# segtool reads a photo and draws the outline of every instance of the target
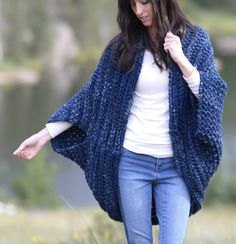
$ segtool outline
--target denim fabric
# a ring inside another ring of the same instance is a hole
[[[118,170],[119,182],[119,199],[120,207],[125,229],[126,237],[129,244],[153,244],[152,230],[151,213],[152,193],[154,196],[157,212],[157,216],[159,220],[158,244],[183,244],[189,218],[190,204],[190,196],[186,186],[180,174],[178,173],[172,157],[158,158],[143,154],[136,153],[123,148]]]

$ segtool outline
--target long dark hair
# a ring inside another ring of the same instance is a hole
[[[116,55],[113,55],[113,61],[118,67],[122,71],[130,71],[134,66],[134,59],[137,53],[137,41],[142,35],[144,38],[144,44],[146,49],[150,50],[153,55],[155,63],[162,71],[164,67],[168,67],[170,62],[170,58],[163,48],[164,38],[168,31],[172,30],[172,28],[176,28],[178,36],[182,39],[185,33],[187,25],[194,30],[194,28],[190,21],[187,19],[181,10],[176,0],[148,0],[152,3],[154,15],[154,21],[158,34],[154,43],[151,38],[146,27],[142,23],[136,16],[133,11],[131,7],[131,0],[118,0],[118,10],[117,21],[121,31],[121,33],[115,37],[112,41],[116,50]]]

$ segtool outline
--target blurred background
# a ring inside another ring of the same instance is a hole
[[[17,158],[12,154],[22,141],[43,128],[48,118],[62,103],[79,89],[89,78],[96,65],[103,50],[111,38],[119,31],[116,23],[117,1],[113,0],[98,0],[94,1],[78,0],[0,0],[0,159],[0,243],[124,243],[124,233],[121,225],[111,220],[99,209],[85,180],[83,171],[74,163],[54,153],[49,144],[31,161],[24,161]],[[236,72],[236,0],[197,0],[183,0],[179,2],[186,16],[195,24],[200,25],[209,32],[214,47],[217,65],[222,76],[228,83],[229,91],[225,101],[225,106],[223,120],[223,158],[219,169],[210,183],[203,209],[191,222],[187,237],[187,243],[236,243],[236,176],[236,109],[236,83],[234,83]],[[83,226],[81,230],[77,226]]]

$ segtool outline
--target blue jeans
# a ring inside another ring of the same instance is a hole
[[[152,193],[154,196],[159,222],[158,244],[183,244],[189,218],[190,204],[190,198],[189,193],[181,175],[178,173],[172,157],[160,158],[156,158],[148,155],[136,153],[123,148],[118,170],[119,180],[119,201],[127,239],[129,244],[153,244],[152,232],[151,213]]]

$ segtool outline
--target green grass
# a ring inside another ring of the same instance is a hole
[[[16,216],[8,216],[1,213],[0,222],[0,243],[29,244],[27,243],[42,244],[62,244],[66,243],[71,244],[91,244],[95,243],[108,244],[120,244],[125,243],[125,237],[123,225],[110,219],[101,209],[94,208],[92,209],[82,209],[76,210],[64,209],[52,211],[35,211],[18,210]],[[185,240],[185,244],[231,244],[236,243],[236,210],[234,206],[222,206],[224,205],[207,208],[205,206],[200,212],[190,217],[186,236]],[[158,229],[156,225],[153,229],[153,234],[157,237]]]

